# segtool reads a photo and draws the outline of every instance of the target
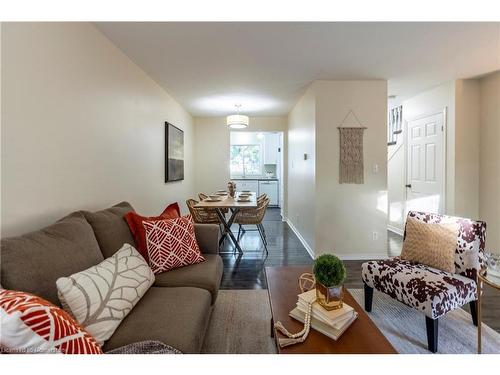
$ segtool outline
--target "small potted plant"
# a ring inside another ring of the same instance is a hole
[[[342,261],[334,255],[330,254],[323,254],[316,258],[313,269],[316,281],[316,293],[318,303],[328,311],[342,308],[343,302],[343,284],[346,278],[346,270]]]

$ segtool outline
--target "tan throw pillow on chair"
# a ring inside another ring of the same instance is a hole
[[[400,258],[419,263],[451,273],[455,272],[454,256],[457,245],[459,225],[455,223],[441,224],[437,224],[425,223],[419,220],[409,217],[406,224],[406,233]]]

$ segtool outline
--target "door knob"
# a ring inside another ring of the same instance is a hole
[[[406,184],[405,186],[406,188],[410,188],[413,186],[410,184]]]

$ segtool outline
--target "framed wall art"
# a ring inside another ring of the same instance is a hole
[[[184,132],[175,126],[165,121],[165,182],[179,181],[184,179]]]

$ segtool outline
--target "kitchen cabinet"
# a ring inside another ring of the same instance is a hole
[[[279,160],[279,152],[280,142],[278,133],[265,133],[264,144],[264,164],[278,164]]]
[[[236,183],[236,189],[237,191],[248,190],[254,192],[258,194],[259,189],[259,185],[257,180],[234,180],[232,181]]]
[[[276,180],[267,181],[265,180],[261,180],[258,182],[259,188],[259,195],[263,194],[267,194],[268,198],[269,196],[270,201],[269,205],[272,206],[278,206],[279,204],[279,182]]]

